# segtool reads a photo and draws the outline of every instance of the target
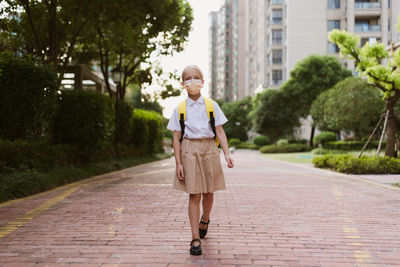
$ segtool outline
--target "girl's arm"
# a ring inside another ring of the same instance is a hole
[[[179,178],[177,179],[184,180],[184,175],[183,168],[181,160],[181,144],[179,141],[181,134],[181,132],[179,131],[174,131],[173,138],[173,146],[175,159],[176,165],[176,173],[178,177]]]
[[[226,135],[222,127],[222,125],[218,125],[217,127],[216,125],[216,134],[218,138],[222,149],[224,153],[226,162],[228,163],[228,167],[231,168],[234,166],[234,162],[230,155],[227,139]]]

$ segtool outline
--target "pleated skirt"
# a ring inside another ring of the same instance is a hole
[[[222,169],[219,151],[213,139],[188,139],[184,138],[181,144],[181,160],[184,172],[184,180],[179,180],[176,173],[174,179],[172,188],[175,189],[184,191],[190,194],[205,193],[212,193],[218,190],[222,190],[226,189],[225,178]]]

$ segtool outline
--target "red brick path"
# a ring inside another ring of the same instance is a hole
[[[233,169],[228,169],[223,161],[228,190],[216,192],[207,238],[202,239],[203,256],[189,256],[189,246],[191,235],[187,212],[188,194],[170,189],[175,165],[173,158],[143,165],[91,179],[20,201],[0,204],[0,266],[204,266],[224,265],[233,266],[400,266],[400,190],[357,178],[348,177],[309,167],[267,159],[252,151],[236,151],[233,155],[236,165]]]

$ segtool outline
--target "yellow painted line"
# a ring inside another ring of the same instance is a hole
[[[363,244],[362,243],[358,243],[352,242],[354,243],[350,243],[350,245],[359,246],[363,246]]]
[[[13,231],[17,229],[49,208],[65,198],[80,187],[76,186],[67,190],[61,194],[47,201],[36,208],[33,209],[18,217],[12,221],[7,223],[5,226],[0,227],[0,238],[1,238],[7,235]]]
[[[355,236],[345,236],[345,238],[352,239],[358,239],[361,237],[359,236],[353,235]]]
[[[391,190],[400,191],[400,187],[393,186],[382,184],[366,179],[352,175],[337,172],[318,168],[306,166],[299,164],[288,162],[264,157],[262,158],[281,163],[282,163],[306,169],[311,170],[322,172],[329,174],[331,174],[329,176],[337,175],[349,178],[355,180],[371,184],[377,186],[384,187]],[[316,176],[316,173],[311,175]],[[328,177],[324,177],[322,178],[326,178]]]
[[[355,228],[348,227],[344,227],[343,230],[345,233],[358,233],[358,230]]]

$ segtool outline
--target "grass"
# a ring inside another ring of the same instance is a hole
[[[167,158],[171,156],[170,154],[154,154],[154,155],[142,157],[129,157],[118,159],[112,159],[107,161],[92,163],[82,166],[56,166],[46,171],[29,170],[19,171],[12,171],[0,173],[0,202],[23,197],[49,190],[62,185],[84,179],[89,177],[106,173],[130,167],[144,163],[150,162]]]
[[[316,155],[311,152],[297,152],[295,153],[260,153],[264,156],[268,158],[284,161],[293,163],[312,164],[313,157],[321,156],[323,155]],[[350,154],[355,156],[359,156],[360,151],[340,151],[340,154]],[[363,155],[370,156],[375,156],[376,154],[376,150],[374,149],[372,150],[368,150],[364,151]],[[381,150],[380,156],[384,156],[384,152],[383,150],[383,154]]]
[[[268,158],[295,163],[301,163],[305,164],[310,163],[311,165],[314,155],[310,152],[295,152],[293,153],[260,153],[264,156]]]

